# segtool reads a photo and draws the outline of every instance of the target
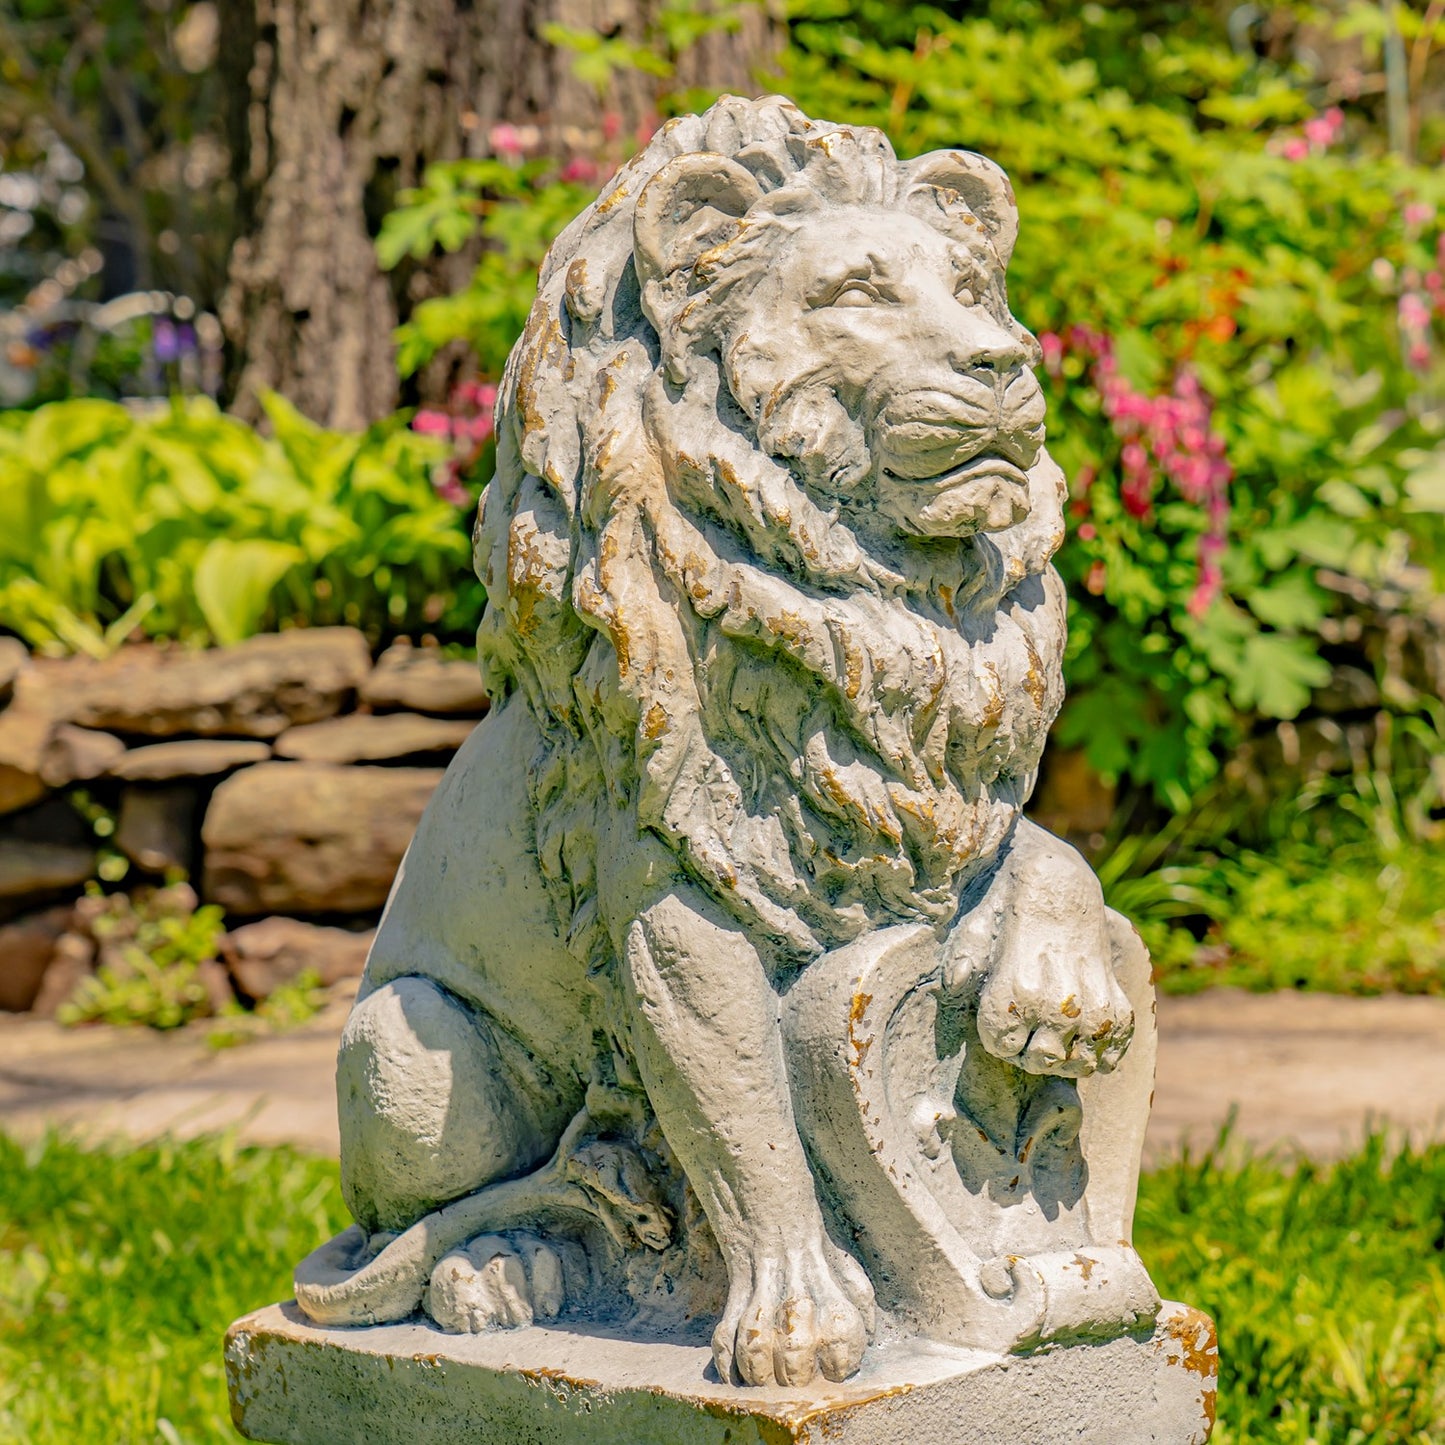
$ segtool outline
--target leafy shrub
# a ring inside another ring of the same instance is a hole
[[[1071,588],[1070,694],[1058,738],[1084,749],[1097,772],[1176,811],[1194,806],[1233,748],[1255,731],[1314,709],[1338,662],[1362,660],[1340,644],[1355,592],[1389,589],[1414,566],[1445,583],[1445,405],[1438,319],[1445,306],[1445,242],[1437,220],[1445,174],[1383,154],[1366,125],[1335,110],[1316,115],[1297,76],[1233,50],[1191,7],[1050,7],[1033,0],[993,0],[969,18],[886,0],[794,0],[791,43],[778,81],[809,113],[882,126],[903,154],[962,144],[995,157],[1014,177],[1024,222],[1011,270],[1015,311],[1045,341],[1051,446],[1073,481],[1073,538],[1060,559]],[[474,345],[483,374],[495,378],[531,300],[532,274],[552,234],[596,189],[538,161],[506,156],[434,167],[383,231],[383,259],[466,245],[479,231],[488,244],[472,285],[457,297],[426,304],[402,335],[403,358],[414,366],[457,337]],[[1428,694],[1381,687],[1384,708],[1396,714],[1393,767],[1422,777],[1445,746]]]
[[[206,1031],[207,1046],[217,1050],[234,1047],[270,1034],[287,1032],[302,1026],[317,1016],[327,1003],[328,993],[317,970],[305,967],[295,978],[282,984],[248,1011],[238,1003],[224,1008],[219,1019]]]
[[[223,910],[213,905],[199,906],[194,892],[185,884],[134,895],[93,893],[79,905],[98,951],[99,965],[95,973],[85,978],[57,1012],[59,1022],[69,1025],[98,1021],[114,1024],[143,1024],[160,1029],[174,1028],[217,1012],[217,1000],[202,970],[220,970],[216,955],[223,930]]]
[[[957,21],[925,7],[806,5],[788,60],[787,86],[809,111],[883,125],[905,154],[962,143],[998,159],[1017,185],[1024,222],[1010,277],[1019,317],[1049,342],[1050,444],[1073,482],[1074,537],[1059,559],[1071,586],[1070,696],[1058,739],[1084,747],[1100,773],[1150,787],[1173,808],[1185,808],[1257,719],[1294,719],[1332,675],[1320,624],[1348,610],[1326,573],[1379,586],[1409,558],[1445,582],[1441,434],[1445,427],[1444,374],[1431,320],[1445,248],[1435,217],[1445,192],[1440,172],[1376,153],[1357,126],[1346,149],[1338,112],[1315,117],[1302,89],[1277,70],[1218,44],[1132,30],[1124,13],[1093,5],[1052,20],[1042,4],[995,3],[986,18]],[[1184,393],[1208,400],[1183,456],[1168,424]],[[1101,68],[1123,51],[1131,60],[1133,94],[1101,78]],[[1402,335],[1402,305],[1426,303],[1426,331]],[[1207,463],[1226,458],[1228,471],[1211,486]]]
[[[411,431],[396,417],[361,434],[327,433],[274,396],[266,402],[274,436],[268,440],[205,400],[178,401],[143,411],[95,400],[60,401],[31,412],[0,413],[0,622],[44,650],[106,653],[135,632],[199,643],[230,643],[279,624],[344,622],[365,628],[374,639],[416,628],[467,638],[480,610],[482,593],[472,578],[465,514],[436,491],[432,475],[448,454],[444,444]]]
[[[1111,902],[1137,920],[1151,951],[1160,987],[1168,993],[1191,993],[1217,984],[1263,990],[1299,988],[1349,994],[1445,994],[1445,859],[1435,847],[1405,845],[1386,853],[1366,841],[1339,849],[1284,847],[1269,855],[1252,849],[1167,862],[1149,877],[1126,880],[1110,888]]]

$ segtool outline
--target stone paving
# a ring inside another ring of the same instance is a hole
[[[1168,1157],[1187,1139],[1196,1147],[1209,1143],[1233,1108],[1237,1138],[1257,1148],[1296,1147],[1322,1159],[1350,1150],[1373,1123],[1421,1140],[1445,1137],[1445,1000],[1395,997],[1359,999],[1303,994],[1255,995],[1219,989],[1198,996],[1160,1000],[1161,1044],[1158,1082],[1148,1147],[1151,1158]],[[336,1154],[337,1130],[332,1084],[335,1045],[347,1004],[339,999],[305,1029],[216,1051],[196,1028],[170,1033],[100,1027],[66,1030],[48,1022],[0,1014],[0,1129],[25,1138],[53,1124],[95,1137],[120,1136],[137,1139],[235,1128],[246,1143],[290,1143],[317,1153]]]

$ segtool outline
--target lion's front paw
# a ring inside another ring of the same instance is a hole
[[[1083,858],[1072,848],[1026,821],[1021,823],[1007,860],[983,899],[961,921],[951,940],[952,956],[945,976],[946,988],[961,993],[976,988],[978,1034],[986,1050],[1032,1073],[1074,1077],[1112,1070],[1121,1059],[1134,1033],[1133,1009],[1116,978],[1107,911],[1099,881]]]
[[[553,1248],[528,1235],[509,1239],[487,1234],[444,1256],[433,1269],[422,1307],[441,1328],[450,1333],[478,1333],[489,1330],[521,1327],[557,1317],[564,1303],[562,1262]]]
[[[819,1373],[831,1381],[842,1381],[858,1371],[875,1318],[872,1286],[856,1261],[822,1237],[807,1247],[794,1250],[762,1250],[746,1255],[732,1270],[727,1308],[713,1336],[714,1361],[721,1380],[756,1385],[805,1385]]]
[[[992,974],[978,1001],[978,1035],[987,1051],[1034,1074],[1055,1074],[1068,1079],[1113,1071],[1134,1037],[1134,1013],[1109,967],[1083,957],[1053,957],[1047,952]]]
[[[979,996],[977,1026],[983,1046],[997,1057],[1014,1062],[1030,1073],[1074,1077],[1110,1071],[1119,1063],[1135,1032],[1132,1008],[1114,976],[1110,946],[1100,910],[1099,926],[1042,930],[1023,929],[1001,949]]]

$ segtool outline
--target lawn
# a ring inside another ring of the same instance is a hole
[[[53,1138],[28,1150],[0,1135],[0,1441],[40,1445],[152,1445],[231,1439],[218,1344],[226,1324],[244,1310],[287,1294],[290,1264],[344,1220],[335,1164],[280,1150],[238,1149],[221,1140],[96,1153]],[[1260,1160],[1225,1164],[1214,1155],[1180,1161],[1145,1178],[1139,1213],[1138,1241],[1164,1293],[1209,1309],[1219,1321],[1223,1359],[1218,1442],[1281,1442],[1285,1445],[1417,1445],[1445,1441],[1445,1147],[1388,1157],[1378,1138],[1357,1155],[1329,1169]]]

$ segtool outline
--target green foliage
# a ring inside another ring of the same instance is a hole
[[[1349,994],[1445,994],[1445,858],[1437,847],[1404,846],[1388,854],[1368,842],[1332,852],[1321,848],[1280,850],[1272,856],[1250,850],[1167,865],[1140,887],[1153,896],[1155,908],[1140,921],[1163,990],[1182,994],[1218,984],[1262,990],[1299,988]],[[1194,922],[1208,920],[1202,937],[1168,915],[1183,912]],[[1127,908],[1128,888],[1114,891]]]
[[[1163,1295],[1188,1302],[1214,1315],[1221,1342],[1219,1417],[1213,1445],[1395,1445],[1445,1437],[1445,1265],[1441,1232],[1445,1211],[1445,1147],[1389,1155],[1383,1140],[1375,1137],[1361,1152],[1331,1167],[1298,1160],[1290,1171],[1271,1159],[1233,1162],[1228,1148],[1181,1160],[1142,1179],[1135,1239]]]
[[[95,973],[85,978],[57,1013],[58,1022],[69,1025],[98,1021],[113,1024],[141,1024],[167,1030],[214,1013],[215,1004],[202,973],[203,965],[214,965],[223,928],[223,910],[213,905],[196,906],[193,892],[183,889],[154,889],[149,894],[93,896],[95,910],[87,923],[101,958]]]
[[[335,1163],[210,1139],[129,1150],[87,1150],[53,1137],[29,1149],[0,1136],[0,1440],[37,1445],[231,1440],[219,1349],[224,1328],[240,1314],[288,1293],[295,1261],[347,1223]],[[1164,1294],[1211,1311],[1222,1336],[1218,1445],[1307,1445],[1310,1441],[1376,1445],[1437,1439],[1445,1432],[1445,1263],[1438,1244],[1445,1211],[1445,1147],[1388,1158],[1379,1139],[1333,1168],[1262,1160],[1229,1163],[1229,1151],[1174,1162],[1143,1179],[1135,1239]]]
[[[484,247],[470,284],[458,293],[421,302],[397,334],[399,368],[409,376],[451,341],[463,340],[473,348],[486,375],[496,377],[523,326],[533,299],[538,268],[552,239],[594,197],[595,185],[557,179],[554,168],[541,161],[513,165],[501,160],[464,160],[429,165],[421,187],[402,193],[399,207],[385,218],[376,248],[383,267],[395,267],[405,255],[422,259],[435,248],[454,252],[479,236]]]
[[[1339,593],[1320,582],[1329,571],[1378,587],[1407,557],[1445,581],[1438,469],[1445,374],[1437,348],[1428,372],[1407,363],[1396,315],[1402,289],[1433,265],[1437,227],[1405,220],[1407,202],[1430,212],[1445,200],[1445,177],[1373,151],[1367,134],[1348,149],[1321,144],[1290,160],[1277,142],[1312,114],[1302,89],[1276,67],[1231,53],[1217,38],[1147,29],[1134,7],[1055,7],[1005,0],[964,21],[924,6],[838,5],[802,0],[783,84],[809,112],[882,125],[903,155],[958,144],[989,154],[1008,170],[1020,196],[1022,231],[1010,274],[1015,311],[1039,335],[1083,326],[1112,339],[1119,370],[1137,393],[1159,396],[1185,371],[1203,384],[1234,475],[1221,600],[1193,616],[1206,509],[1161,494],[1141,517],[1128,506],[1121,459],[1124,442],[1106,414],[1098,366],[1072,346],[1050,376],[1050,447],[1075,483],[1075,534],[1059,559],[1071,588],[1070,699],[1058,728],[1060,741],[1084,747],[1099,772],[1154,791],[1171,808],[1186,808],[1257,719],[1295,718],[1329,676],[1320,625],[1346,608]]]
[[[220,1341],[230,1320],[264,1303],[289,1296],[291,1267],[311,1249],[348,1222],[332,1162],[307,1159],[288,1151],[241,1150],[225,1138],[128,1150],[86,1150],[52,1137],[28,1149],[0,1136],[0,1440],[15,1445],[170,1445],[235,1440],[224,1391]]]
[[[42,649],[107,654],[134,632],[192,643],[232,642],[276,625],[347,623],[363,627],[376,639],[407,630],[433,630],[452,638],[467,637],[481,606],[481,590],[469,575],[470,552],[464,512],[437,494],[432,479],[448,450],[394,418],[360,434],[327,433],[274,396],[266,403],[274,435],[269,440],[203,400],[178,401],[143,411],[91,400],[56,403],[31,411],[0,414],[0,623]]]
[[[207,1030],[206,1045],[215,1050],[233,1047],[267,1035],[288,1032],[313,1020],[325,1006],[328,995],[318,972],[312,968],[306,968],[293,979],[281,985],[265,998],[258,1001],[253,1010],[246,1010],[238,1004],[226,1007],[217,1021]]]
[[[1329,645],[1355,584],[1378,590],[1414,564],[1445,584],[1445,487],[1441,467],[1445,374],[1437,338],[1427,361],[1411,360],[1398,318],[1401,299],[1420,290],[1436,258],[1445,173],[1383,154],[1367,125],[1348,119],[1346,138],[1304,139],[1314,113],[1301,78],[1276,63],[1233,51],[1210,14],[1182,4],[1080,7],[1006,0],[953,10],[878,0],[793,0],[790,45],[775,83],[812,114],[881,125],[904,155],[961,144],[993,156],[1010,172],[1020,196],[1023,229],[1010,274],[1015,310],[1034,332],[1066,341],[1050,374],[1050,445],[1074,483],[1073,536],[1059,559],[1071,589],[1070,695],[1057,736],[1084,749],[1098,772],[1177,811],[1191,807],[1234,747],[1262,725],[1308,713],[1339,656]],[[427,303],[400,337],[409,368],[458,337],[474,345],[484,373],[495,378],[531,302],[534,269],[553,233],[595,192],[538,167],[491,162],[436,167],[391,223],[383,257],[464,243],[470,222],[489,242],[474,283],[457,297]],[[1080,326],[1108,340],[1120,377],[1137,396],[1157,399],[1196,381],[1213,404],[1212,427],[1234,472],[1222,558],[1213,560],[1219,522],[1198,498],[1163,488],[1141,502],[1125,488],[1124,448],[1098,358],[1069,339]],[[1386,697],[1428,756],[1445,753],[1437,722],[1422,700]],[[1201,583],[1203,564],[1223,566],[1217,601]]]

